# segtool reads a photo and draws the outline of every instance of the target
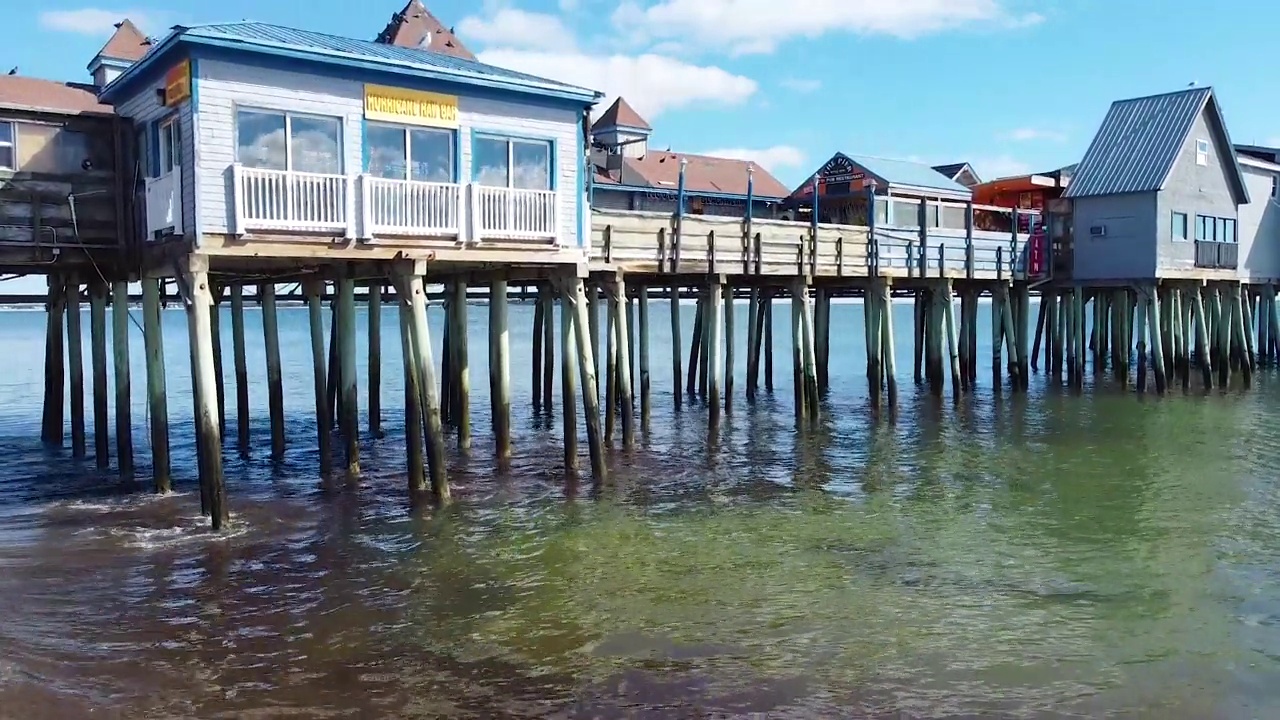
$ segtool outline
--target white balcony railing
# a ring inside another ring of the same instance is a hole
[[[459,236],[461,231],[462,205],[463,196],[462,188],[459,184],[392,180],[365,175],[361,177],[364,236],[397,235]]]
[[[241,233],[247,230],[269,230],[307,232],[328,232],[341,231],[349,237],[355,237],[355,223],[353,179],[347,176],[258,169],[236,165],[233,170],[235,181],[236,232]]]
[[[157,178],[148,178],[145,182],[146,229],[148,239],[154,239],[159,231],[179,235],[183,234],[182,200],[181,195],[182,182],[180,170],[176,169],[168,174]]]
[[[473,223],[476,240],[491,239],[529,240],[538,239],[550,240],[556,238],[556,193],[552,191],[518,189],[477,185],[472,184],[472,199]]]

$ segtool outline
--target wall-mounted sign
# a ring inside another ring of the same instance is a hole
[[[844,183],[849,183],[855,187],[861,187],[862,182],[866,177],[866,173],[847,157],[841,154],[837,154],[828,161],[818,172],[818,181],[820,185]]]
[[[191,97],[191,67],[189,59],[184,61],[167,72],[164,79],[164,105],[168,107],[175,106]]]
[[[453,128],[458,126],[458,98],[454,96],[375,85],[365,85],[365,119],[416,125]]]

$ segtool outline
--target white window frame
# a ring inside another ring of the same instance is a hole
[[[403,131],[405,154],[405,175],[398,180],[417,182],[431,182],[456,184],[460,176],[460,158],[457,158],[457,129],[425,126],[406,125],[382,122],[368,122],[367,128],[379,128]],[[424,131],[441,133],[449,138],[451,171],[449,179],[444,181],[413,181],[411,164],[412,154],[411,131]],[[362,162],[364,172],[368,172],[367,163]]]
[[[7,147],[11,149],[12,159],[12,167],[10,167],[0,164],[0,170],[17,172],[18,168],[18,143],[17,122],[5,120],[0,122],[0,124],[8,125],[10,129],[10,141],[4,141],[0,140],[0,147]]]
[[[236,159],[239,163],[239,126],[238,119],[240,111],[283,116],[285,123],[285,172],[303,172],[294,170],[292,139],[292,122],[294,118],[301,118],[331,121],[337,121],[338,125],[337,151],[339,167],[335,175],[340,176],[345,174],[346,164],[345,148],[346,118],[340,115],[328,115],[247,105],[236,105],[233,117]]]
[[[508,189],[517,189],[514,185],[515,166],[514,155],[515,143],[521,143],[531,145],[541,145],[546,147],[548,160],[548,188],[536,190],[542,192],[554,192],[556,188],[555,176],[556,170],[556,160],[555,155],[556,143],[549,139],[505,135],[477,130],[473,138],[487,140],[505,142],[507,147],[507,183],[504,187]],[[475,171],[474,150],[473,149],[472,172],[473,178]]]
[[[180,169],[182,164],[181,155],[181,129],[179,113],[174,113],[159,121],[157,128],[157,145],[158,155],[156,159],[157,177],[167,177],[175,171]],[[166,142],[166,131],[168,131],[168,142]]]
[[[1196,141],[1195,152],[1196,150],[1196,164],[1200,166],[1207,166],[1211,147],[1208,139],[1198,138]]]
[[[1195,233],[1192,228],[1192,218],[1191,214],[1183,212],[1173,211],[1171,215],[1171,237],[1174,242],[1186,242],[1192,239]],[[1178,216],[1182,216],[1184,224],[1182,237],[1176,234],[1176,225],[1175,221]]]

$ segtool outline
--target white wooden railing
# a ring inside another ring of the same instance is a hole
[[[389,235],[460,235],[463,197],[462,186],[452,183],[420,182],[384,179],[366,175],[361,177],[363,219],[362,236]]]
[[[146,227],[148,240],[155,238],[157,232],[164,231],[177,235],[183,235],[182,199],[181,194],[182,183],[180,170],[176,169],[168,174],[157,178],[148,178],[145,182]]]
[[[349,238],[356,235],[355,223],[353,179],[347,176],[258,169],[238,166],[233,167],[235,191],[236,232],[241,234],[247,230],[309,231],[322,232],[343,231]]]
[[[556,192],[552,191],[518,189],[478,185],[472,184],[471,189],[471,203],[476,239],[551,240],[557,236]]]

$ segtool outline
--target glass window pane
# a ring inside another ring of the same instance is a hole
[[[5,146],[0,146],[0,168],[11,170],[15,169],[14,162],[14,148],[10,145]]]
[[[1236,229],[1236,221],[1229,219],[1225,221],[1226,223],[1226,242],[1237,242]]]
[[[476,137],[472,151],[475,181],[482,185],[506,187],[510,185],[509,174],[508,141],[481,137]]]
[[[16,129],[20,137],[15,158],[18,167],[25,171],[41,173],[58,173],[63,172],[58,150],[58,139],[61,129],[50,125],[24,124]]]
[[[14,137],[14,127],[13,123],[8,122],[0,123],[0,144],[12,144]]]
[[[282,114],[243,110],[238,110],[237,115],[237,132],[238,136],[237,161],[247,167],[278,170],[286,170],[285,118]]]
[[[410,130],[410,157],[411,179],[417,181],[444,182],[452,182],[454,177],[453,164],[453,136],[451,132],[434,130]]]
[[[513,181],[513,187],[525,189],[550,190],[550,143],[536,143],[513,141],[513,158],[514,162]]]
[[[341,142],[341,125],[339,120],[335,118],[296,117],[291,117],[291,135],[290,142],[292,158],[292,170],[309,173],[338,174],[342,173]]]
[[[366,130],[365,138],[368,161],[367,171],[373,176],[391,179],[406,179],[406,160],[405,133],[403,128],[386,126],[369,125]]]

